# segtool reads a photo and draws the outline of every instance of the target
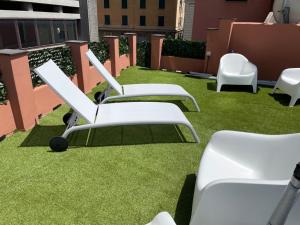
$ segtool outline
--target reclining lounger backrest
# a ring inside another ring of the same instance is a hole
[[[122,95],[123,94],[122,87],[107,70],[97,58],[91,50],[87,50],[89,51],[86,54],[86,55],[89,59],[89,60],[97,70],[104,78],[115,91],[120,95]]]
[[[51,59],[49,61],[34,70],[49,87],[57,94],[77,113],[85,119],[88,123],[94,123],[95,118],[98,106],[91,101],[63,72]]]

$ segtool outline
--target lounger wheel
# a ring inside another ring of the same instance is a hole
[[[49,143],[50,148],[54,151],[59,152],[61,152],[67,150],[68,146],[68,140],[66,138],[59,136],[51,138],[50,142]]]
[[[63,121],[65,125],[68,125],[69,121],[70,117],[71,119],[72,113],[66,113],[63,117]]]
[[[100,92],[97,92],[94,94],[94,98],[97,103],[99,103],[104,99],[104,95],[102,95],[102,92],[98,91]]]

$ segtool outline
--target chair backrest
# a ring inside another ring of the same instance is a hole
[[[220,65],[224,71],[235,74],[239,74],[242,70],[245,63],[248,62],[248,59],[244,56],[240,54],[235,53],[231,53],[223,55],[220,61]]]
[[[76,112],[85,119],[88,123],[94,123],[96,113],[98,106],[91,101],[63,72],[51,59],[49,61],[34,70],[49,87],[57,94]]]
[[[97,70],[104,78],[116,92],[120,95],[122,95],[123,94],[122,87],[117,81],[109,72],[104,66],[97,58],[91,50],[88,50],[88,51],[86,54],[89,60]]]

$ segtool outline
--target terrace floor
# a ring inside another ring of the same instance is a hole
[[[40,124],[28,132],[18,132],[0,143],[0,224],[94,224],[113,225],[117,224],[142,225],[148,222],[160,211],[169,211],[174,217],[178,225],[188,224],[190,215],[195,177],[201,155],[212,134],[217,131],[226,129],[271,134],[278,134],[300,132],[300,107],[298,103],[293,109],[286,106],[290,99],[287,95],[278,94],[274,96],[269,95],[271,88],[259,87],[258,94],[251,94],[251,88],[229,87],[217,94],[215,81],[187,77],[176,73],[148,70],[137,66],[123,71],[118,80],[122,83],[173,83],[181,85],[193,95],[200,104],[201,112],[195,112],[191,102],[172,99],[170,100],[180,106],[199,134],[201,141],[200,145],[194,143],[191,134],[181,126],[181,134],[172,126],[142,126],[118,127],[94,130],[87,147],[84,147],[87,132],[80,132],[70,137],[71,148],[67,152],[55,153],[48,150],[48,138],[62,133],[64,128],[61,118],[70,108],[64,105],[40,120]],[[105,89],[106,83],[96,87],[94,91]],[[151,98],[160,101],[168,98]]]

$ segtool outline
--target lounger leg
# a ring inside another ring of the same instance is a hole
[[[289,107],[293,107],[297,101],[299,99],[296,97],[291,97],[290,104],[289,102]]]
[[[200,112],[200,108],[198,104],[193,96],[189,96],[189,97],[192,101],[195,106],[197,112]]]
[[[187,124],[182,124],[184,125],[189,128],[189,129],[191,132],[196,143],[200,143],[200,139],[197,134],[193,127],[191,126],[193,125]]]

